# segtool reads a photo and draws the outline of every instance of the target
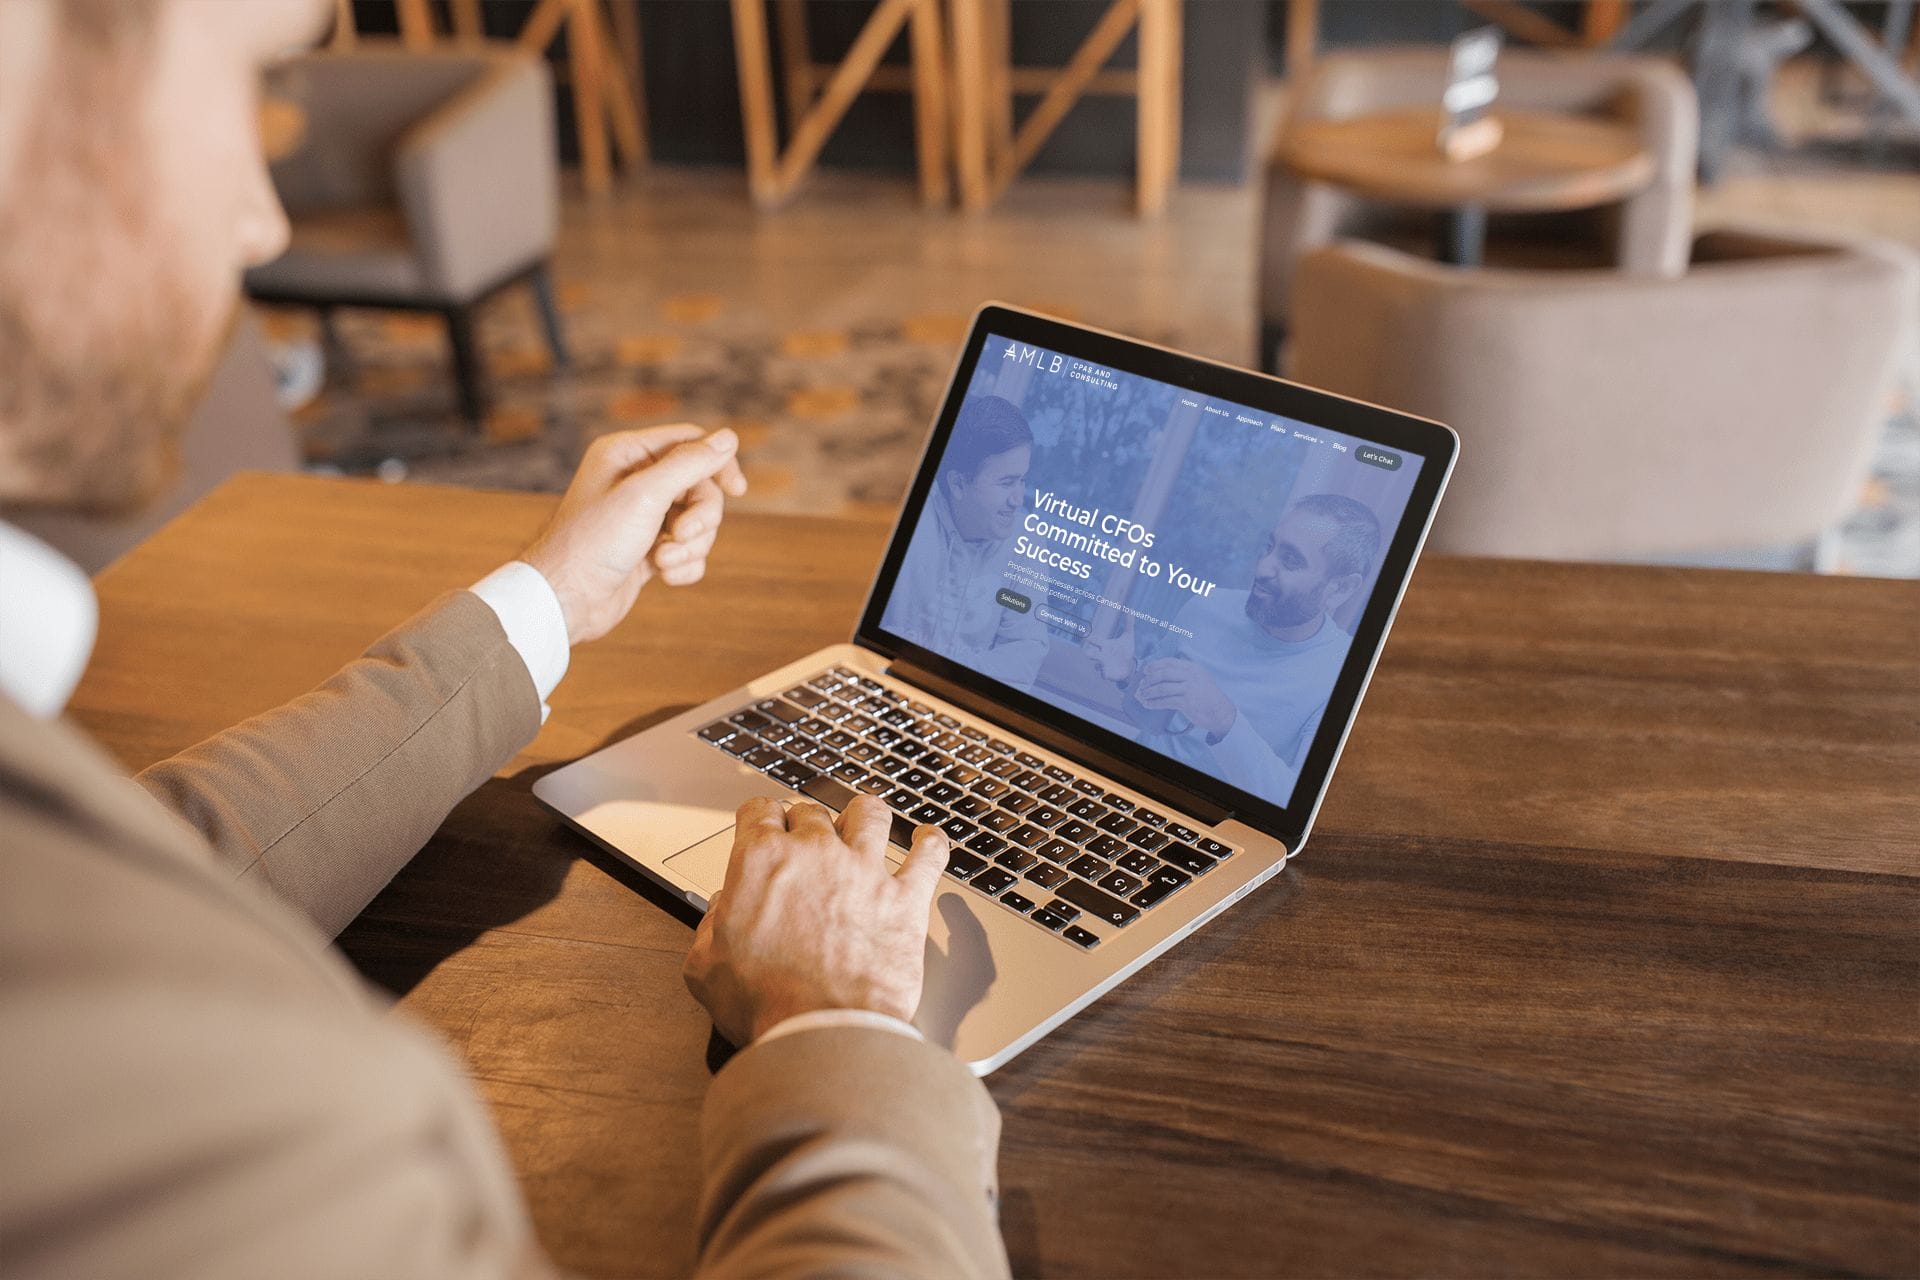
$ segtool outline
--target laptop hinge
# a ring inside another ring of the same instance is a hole
[[[1099,750],[1065,732],[1008,708],[901,658],[890,663],[888,673],[922,688],[1012,732],[1036,742],[1099,773],[1106,775],[1212,827],[1233,817],[1233,813],[1216,802],[1179,787],[1138,766]]]

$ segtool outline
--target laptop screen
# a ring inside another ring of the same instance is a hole
[[[1417,455],[990,332],[984,340],[891,585],[879,607],[882,630],[1279,808],[1292,802],[1304,762],[1424,463]]]

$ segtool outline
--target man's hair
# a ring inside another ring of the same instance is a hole
[[[982,395],[968,398],[960,408],[942,464],[942,472],[958,472],[970,480],[988,458],[1035,442],[1033,434],[1022,412],[1009,401],[998,396]]]
[[[1325,546],[1328,579],[1356,573],[1364,578],[1371,568],[1379,550],[1381,535],[1378,519],[1367,506],[1351,498],[1330,494],[1314,494],[1301,499],[1294,505],[1296,509],[1331,522],[1335,528]]]

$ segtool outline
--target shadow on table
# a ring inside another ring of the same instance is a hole
[[[509,777],[490,779],[453,809],[434,837],[341,935],[337,944],[366,978],[397,998],[410,992],[446,959],[467,947],[486,932],[518,921],[556,897],[572,864],[581,857],[690,927],[698,922],[697,911],[572,830],[531,794],[536,781],[562,764],[529,767]],[[591,750],[596,751],[685,711],[678,704],[650,711],[617,728]]]

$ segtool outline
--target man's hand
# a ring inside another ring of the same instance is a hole
[[[899,874],[892,874],[886,859],[891,811],[872,796],[858,796],[835,823],[828,809],[807,801],[785,810],[773,800],[755,799],[740,807],[724,888],[713,898],[685,962],[684,980],[726,1038],[742,1048],[788,1017],[817,1010],[861,1008],[911,1020],[920,1002],[924,976],[924,951],[932,902],[947,860],[948,840],[936,827],[920,826]]]
[[[747,487],[736,460],[737,436],[726,428],[709,434],[689,423],[611,433],[593,440],[551,520],[521,558],[542,573],[560,601],[571,644],[602,637],[626,615],[642,587],[657,573],[668,585],[687,585],[700,579],[720,524],[725,496],[741,496]]]
[[[1133,623],[1132,616],[1123,614],[1114,635],[1103,639],[1090,636],[1082,643],[1082,652],[1093,660],[1103,678],[1116,683],[1123,682],[1133,673],[1135,662]]]
[[[1217,740],[1231,728],[1237,716],[1237,708],[1219,688],[1205,668],[1190,660],[1169,658],[1145,664],[1133,695],[1147,708],[1177,710],[1210,737]]]

